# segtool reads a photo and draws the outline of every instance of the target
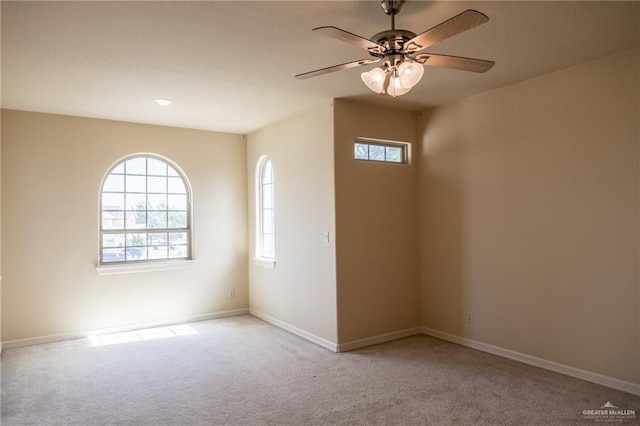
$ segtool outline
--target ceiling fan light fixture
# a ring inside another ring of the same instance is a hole
[[[376,93],[382,93],[384,89],[385,76],[385,72],[380,68],[376,67],[370,71],[361,73],[361,77],[366,86],[371,90]]]
[[[410,89],[418,83],[421,79],[424,73],[424,69],[422,65],[418,63],[406,60],[398,66],[398,72],[399,84],[404,88]]]
[[[394,98],[405,94],[410,91],[411,87],[402,87],[401,80],[396,71],[391,76],[389,80],[388,86],[386,89],[386,93]]]

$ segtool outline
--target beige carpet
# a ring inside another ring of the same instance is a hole
[[[2,425],[107,425],[214,425],[231,424],[254,425],[425,425],[476,424],[496,425],[601,424],[594,418],[584,417],[583,411],[598,409],[608,402],[622,409],[634,409],[640,415],[640,398],[629,394],[529,366],[425,336],[415,336],[346,353],[335,354],[250,316],[242,316],[188,324],[197,333],[168,338],[92,347],[86,339],[5,350],[2,354],[2,388],[1,415]]]

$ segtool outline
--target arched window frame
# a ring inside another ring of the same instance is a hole
[[[162,156],[151,153],[135,153],[124,157],[115,162],[107,171],[100,185],[99,200],[99,250],[98,273],[115,273],[140,270],[173,269],[179,264],[189,263],[193,259],[192,200],[192,190],[187,176],[177,164]],[[107,225],[108,221],[107,216],[112,213],[122,214],[122,225]],[[129,173],[128,166],[132,160],[140,165],[140,159],[144,159],[144,173],[135,170]],[[166,226],[150,225],[151,217],[162,218],[162,213],[166,214]],[[128,190],[128,182],[133,183],[134,179],[140,184],[144,181],[144,190]],[[121,177],[123,185],[121,191],[111,186],[112,179]],[[150,204],[152,196],[160,203],[166,195],[164,209]],[[159,188],[163,178],[166,178],[166,191],[149,188],[153,184]],[[113,200],[122,200],[121,205],[106,205]],[[133,209],[130,204],[136,197],[139,205]],[[159,165],[166,165],[166,176],[160,171]],[[155,171],[149,170],[149,164],[159,168]],[[144,226],[140,222],[140,216],[144,216]],[[118,252],[122,254],[115,257],[110,255]],[[176,226],[170,226],[171,219]],[[127,220],[128,215],[132,216],[131,220]],[[117,267],[127,268],[121,271]]]
[[[260,261],[266,266],[274,266],[275,262],[275,217],[274,176],[273,165],[268,156],[262,156],[257,160],[256,172],[256,259]]]

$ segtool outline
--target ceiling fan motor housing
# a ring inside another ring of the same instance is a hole
[[[397,53],[403,50],[406,42],[414,38],[416,34],[410,31],[404,30],[387,30],[374,35],[371,39],[384,47],[386,52],[393,53]]]

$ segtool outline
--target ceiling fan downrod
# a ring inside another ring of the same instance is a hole
[[[399,13],[405,0],[381,0],[381,6],[383,10],[386,14],[391,16],[391,30],[395,30],[395,15]]]

